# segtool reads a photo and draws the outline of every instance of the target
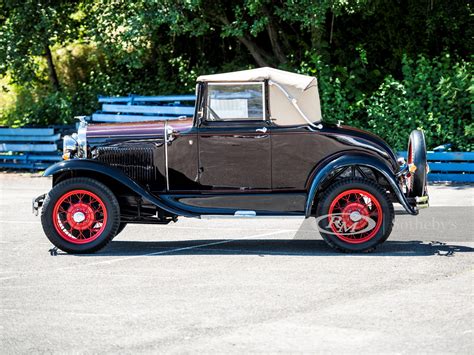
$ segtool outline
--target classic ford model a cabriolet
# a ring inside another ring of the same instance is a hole
[[[416,130],[409,136],[407,161],[398,158],[382,139],[365,131],[337,124],[329,124],[322,121],[316,78],[268,68],[201,76],[197,81],[195,112],[193,116],[170,120],[134,123],[92,124],[81,122],[77,133],[64,138],[64,160],[48,168],[43,175],[52,177],[52,190],[32,201],[35,211],[42,207],[41,218],[43,229],[50,241],[58,248],[70,253],[89,253],[101,249],[130,223],[146,223],[167,224],[181,216],[199,218],[205,215],[220,215],[243,217],[274,216],[289,216],[314,217],[321,235],[330,246],[345,252],[370,251],[389,237],[394,221],[394,203],[399,203],[408,214],[417,215],[420,208],[428,206],[426,151],[423,132]]]

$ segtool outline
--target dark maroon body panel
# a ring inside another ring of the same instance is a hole
[[[216,126],[203,125],[199,129],[199,141],[200,181],[202,189],[225,190],[237,192],[268,191],[272,190],[271,147],[271,134],[262,121],[257,123],[246,123],[238,125]],[[265,126],[267,131],[263,132]]]
[[[348,127],[341,127],[326,125],[322,130],[315,130],[306,126],[278,127],[269,122],[256,122],[220,124],[215,126],[206,124],[197,128],[193,126],[193,119],[175,120],[167,123],[168,129],[174,132],[167,148],[167,156],[169,187],[169,193],[248,193],[290,192],[299,193],[308,191],[313,172],[319,166],[341,154],[365,154],[386,162],[393,172],[398,167],[393,153],[383,140],[369,133]],[[140,154],[143,148],[152,155],[156,170],[156,179],[152,181],[140,181],[139,174],[131,177],[146,185],[156,193],[166,193],[166,162],[164,140],[165,121],[136,123],[88,125],[87,138],[93,156],[95,151],[100,152],[105,146],[129,153],[133,162],[133,154]]]

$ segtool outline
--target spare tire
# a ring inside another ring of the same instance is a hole
[[[426,191],[427,175],[427,162],[426,147],[424,133],[420,130],[413,130],[410,135],[408,144],[407,159],[408,167],[413,171],[413,166],[417,168],[414,172],[410,172],[407,176],[407,194],[409,197],[424,196]]]

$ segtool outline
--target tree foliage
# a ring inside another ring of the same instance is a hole
[[[0,101],[0,124],[14,125],[64,123],[70,122],[73,115],[89,114],[97,108],[97,95],[189,93],[193,91],[195,79],[199,74],[266,66],[312,74],[319,77],[324,119],[331,121],[342,120],[373,131],[383,136],[398,148],[405,144],[408,130],[417,127],[425,127],[429,144],[454,143],[456,149],[472,149],[472,51],[473,45],[472,6],[469,1],[399,0],[241,0],[222,1],[208,0],[26,0],[22,1],[4,0],[0,5],[0,79],[5,95]]]

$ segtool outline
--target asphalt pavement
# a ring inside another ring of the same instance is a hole
[[[431,207],[421,211],[420,216],[397,215],[394,229],[388,241],[371,254],[340,254],[327,247],[318,234],[312,220],[285,218],[246,219],[234,218],[204,219],[181,219],[176,223],[163,226],[130,225],[102,251],[91,255],[75,256],[62,253],[50,257],[51,245],[44,235],[39,220],[31,212],[31,199],[50,189],[50,180],[33,175],[0,173],[0,353],[192,353],[303,352],[322,353],[474,353],[473,316],[474,186],[430,186]]]

